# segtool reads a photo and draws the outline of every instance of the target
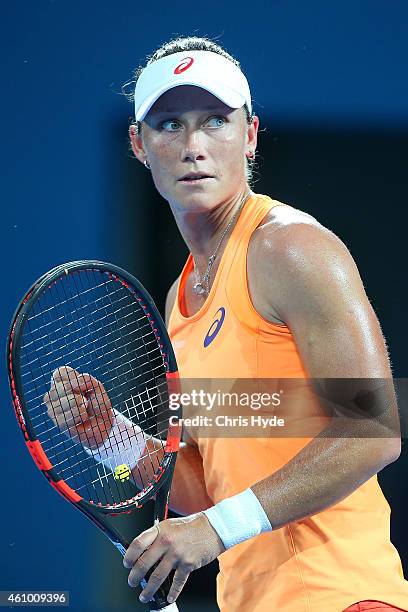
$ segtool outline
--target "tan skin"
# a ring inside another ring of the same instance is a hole
[[[310,216],[289,206],[278,206],[269,213],[252,235],[247,258],[248,284],[253,304],[260,315],[270,322],[289,325],[306,370],[311,378],[326,378],[324,392],[336,400],[338,418],[319,436],[315,438],[281,469],[251,487],[275,529],[324,510],[350,494],[360,485],[400,455],[400,438],[389,422],[397,420],[397,408],[393,389],[386,390],[378,400],[385,418],[380,422],[367,411],[358,421],[349,418],[355,392],[353,384],[339,390],[331,378],[391,378],[389,359],[379,323],[369,302],[353,259],[342,242]],[[258,119],[248,126],[243,109],[231,110],[202,89],[191,87],[178,87],[164,94],[154,105],[143,123],[140,135],[131,125],[130,136],[135,156],[143,163],[147,158],[157,190],[168,201],[180,230],[202,275],[224,228],[246,191],[245,158],[256,146]],[[221,541],[201,510],[211,505],[204,483],[201,458],[196,447],[184,443],[179,454],[171,500],[173,508],[190,516],[162,521],[158,535],[156,528],[149,529],[133,540],[124,559],[125,566],[131,569],[128,580],[131,586],[136,586],[149,568],[160,560],[141,596],[142,600],[148,600],[171,570],[176,569],[168,601],[174,601],[182,590],[190,572],[210,562],[225,550]],[[195,280],[191,275],[186,285],[185,298],[187,312],[190,316],[201,307],[205,299],[191,291]],[[190,171],[209,173],[213,178],[197,185],[180,184],[179,178]],[[175,302],[176,282],[169,291],[166,307],[167,316]],[[194,502],[185,497],[186,489],[193,490]]]

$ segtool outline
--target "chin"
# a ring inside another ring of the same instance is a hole
[[[168,201],[172,201],[176,203],[178,208],[197,212],[207,210],[213,207],[215,203],[222,199],[222,195],[215,189],[196,187],[186,187],[182,186],[182,188],[177,190],[177,192],[172,194],[168,199]]]

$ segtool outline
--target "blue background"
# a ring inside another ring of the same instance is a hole
[[[132,112],[131,104],[121,95],[121,87],[139,64],[163,42],[177,35],[197,34],[214,37],[240,60],[250,82],[255,110],[268,130],[260,135],[260,151],[263,156],[262,173],[278,191],[270,195],[296,196],[296,203],[326,221],[332,201],[316,191],[333,169],[325,165],[320,143],[341,142],[351,134],[350,144],[365,141],[373,163],[388,156],[382,145],[399,150],[388,171],[384,193],[397,189],[391,198],[377,203],[374,242],[362,237],[367,207],[363,192],[345,193],[347,211],[353,214],[353,223],[344,220],[341,205],[332,211],[331,227],[356,249],[361,245],[362,268],[388,340],[398,376],[406,376],[404,287],[400,285],[405,257],[405,228],[398,234],[399,219],[406,201],[406,149],[408,126],[408,4],[402,1],[284,2],[258,2],[152,3],[62,0],[17,1],[3,4],[0,37],[2,73],[1,118],[1,259],[4,263],[0,337],[5,345],[8,323],[23,292],[40,274],[62,261],[89,258],[111,261],[131,270],[144,282],[162,307],[165,284],[177,275],[178,268],[161,270],[159,252],[168,248],[175,229],[162,201],[154,205],[150,178],[128,152],[127,128]],[[0,450],[2,477],[0,589],[63,589],[71,591],[72,610],[113,609],[126,590],[126,574],[113,547],[41,479],[24,447],[12,413],[4,367],[0,374],[2,443]],[[404,549],[402,513],[405,501],[400,490],[404,457],[389,469],[387,485],[397,513],[395,534],[405,563],[408,547]],[[351,169],[355,186],[379,181],[377,172],[360,172],[360,163],[347,144],[342,151],[338,178]],[[301,171],[311,160],[307,152],[313,144],[321,153],[315,160],[313,180]],[[199,580],[212,581],[212,573],[203,573],[185,598],[193,597]],[[327,183],[324,194],[339,190],[339,184]],[[285,163],[296,157],[298,165],[289,172]],[[270,145],[277,142],[274,157],[265,156]],[[203,586],[200,597],[207,591],[213,600],[212,586]],[[373,135],[377,150],[370,146],[367,135]],[[393,271],[391,286],[386,287],[388,272]],[[181,244],[178,264],[185,257]],[[388,210],[388,223],[381,218]],[[129,600],[129,609],[138,609]],[[381,265],[385,274],[377,275]]]

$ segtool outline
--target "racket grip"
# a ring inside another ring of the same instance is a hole
[[[170,575],[159,588],[152,601],[148,603],[150,612],[178,612],[178,608],[175,602],[171,604],[167,603],[166,597],[170,589],[173,575],[172,571]],[[126,551],[130,544],[125,540],[116,532],[116,538],[113,538],[112,535],[109,536],[111,541],[123,556],[125,555]],[[153,572],[154,568],[152,568],[144,579],[140,583],[141,588],[144,589],[147,583],[148,576]]]

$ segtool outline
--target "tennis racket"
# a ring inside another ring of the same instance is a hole
[[[114,265],[96,261],[77,261],[58,266],[38,279],[20,302],[12,321],[7,346],[7,361],[13,406],[28,449],[35,463],[52,487],[100,528],[123,555],[130,543],[112,524],[113,516],[134,511],[155,497],[153,523],[166,519],[169,494],[180,438],[180,410],[169,410],[169,394],[177,388],[177,364],[165,326],[152,299],[138,280]],[[150,610],[178,611],[175,603],[169,605],[166,598],[171,584],[168,578],[148,605]],[[145,586],[150,572],[140,586]]]

